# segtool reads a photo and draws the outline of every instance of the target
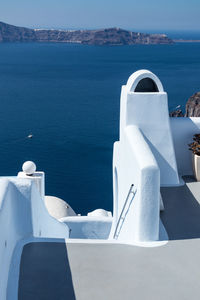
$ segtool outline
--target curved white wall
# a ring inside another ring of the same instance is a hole
[[[160,182],[160,172],[156,161],[138,126],[128,126],[126,129],[126,134],[124,139],[124,143],[119,143],[115,146],[114,151],[113,169],[118,171],[118,198],[115,192],[114,205],[114,219],[110,238],[112,238],[121,212],[131,185],[134,184],[134,189],[137,190],[136,195],[129,209],[118,239],[119,240],[124,242],[133,243],[136,241],[147,241],[158,240],[159,236],[159,204]]]
[[[129,92],[134,92],[138,84],[142,79],[149,78],[153,80],[156,84],[159,93],[160,92],[164,92],[163,86],[161,82],[157,76],[150,71],[145,69],[143,70],[139,70],[135,72],[129,77],[126,85],[128,93]]]
[[[9,281],[13,282],[13,277],[9,279],[10,268],[13,258],[14,252],[18,244],[30,238],[44,237],[61,238],[68,238],[69,234],[69,228],[64,224],[59,222],[50,216],[47,211],[43,201],[40,196],[37,188],[31,180],[11,177],[9,178],[0,178],[0,267],[0,300],[13,300],[17,299],[17,291],[7,290],[8,284]],[[14,279],[17,283],[18,278]]]

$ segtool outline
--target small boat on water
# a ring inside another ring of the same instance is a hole
[[[140,70],[131,75],[121,91],[119,140],[114,143],[113,152],[113,213],[100,208],[84,216],[78,215],[68,203],[69,200],[45,195],[45,175],[43,171],[37,171],[34,163],[30,161],[24,163],[22,169],[16,177],[0,177],[0,300],[57,300],[61,299],[76,300],[166,300],[199,299],[200,291],[199,279],[200,275],[200,183],[194,179],[191,159],[187,144],[195,133],[200,132],[200,118],[169,118],[167,95],[158,77],[150,71]],[[32,138],[31,133],[27,138]]]
[[[34,137],[32,136],[34,135],[30,134],[26,137],[30,139]]]

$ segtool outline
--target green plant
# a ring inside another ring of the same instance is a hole
[[[193,142],[189,144],[188,143],[189,149],[190,150],[195,154],[199,156],[200,156],[200,134],[195,134],[193,138]]]

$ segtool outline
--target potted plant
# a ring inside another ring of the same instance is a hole
[[[192,151],[192,162],[194,175],[197,181],[200,181],[200,134],[195,134],[193,138],[193,142],[188,145],[190,150]]]

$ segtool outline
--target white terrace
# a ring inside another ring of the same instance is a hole
[[[148,70],[141,70],[130,76],[126,85],[122,87],[120,115],[120,138],[114,145],[113,158],[113,215],[100,208],[86,216],[76,215],[72,208],[62,200],[55,197],[45,196],[44,172],[36,172],[34,163],[28,162],[24,164],[23,171],[15,177],[1,177],[0,185],[0,300],[42,300],[69,299],[88,300],[99,299],[108,300],[135,299],[140,300],[199,299],[200,289],[199,283],[200,271],[199,263],[200,259],[200,185],[193,177],[191,154],[187,146],[194,134],[200,132],[200,122],[198,118],[169,118],[167,95],[159,79]]]

